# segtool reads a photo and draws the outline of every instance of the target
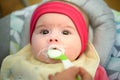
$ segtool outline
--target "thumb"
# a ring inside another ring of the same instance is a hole
[[[63,72],[67,73],[71,73],[68,75],[71,76],[76,77],[77,74],[79,74],[79,68],[77,67],[71,67]]]
[[[83,68],[79,68],[79,75],[81,76],[82,80],[92,80],[92,76],[84,69]]]

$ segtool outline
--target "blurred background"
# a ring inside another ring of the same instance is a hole
[[[14,11],[19,10],[24,8],[35,4],[40,2],[42,0],[0,0],[0,17],[3,17],[9,14]]]
[[[5,16],[9,14],[14,11],[25,8],[26,7],[33,5],[40,2],[42,0],[0,0],[0,18]],[[105,1],[108,5],[109,6],[114,9],[118,11],[120,11],[120,0],[105,0]]]

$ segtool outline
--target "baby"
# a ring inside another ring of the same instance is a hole
[[[77,67],[81,67],[87,71],[92,77],[95,80],[108,80],[108,78],[104,69],[99,64],[99,58],[97,53],[95,49],[92,44],[88,41],[88,31],[87,27],[89,23],[86,13],[80,8],[76,5],[72,3],[65,1],[60,0],[60,1],[55,0],[53,1],[47,2],[37,7],[33,13],[31,20],[30,27],[30,44],[29,44],[24,48],[16,54],[8,56],[3,62],[1,70],[1,74],[2,80],[49,80],[49,75],[54,75],[56,72],[60,72],[64,70],[64,67],[60,60],[58,60],[52,59],[48,57],[47,52],[49,48],[55,49],[63,51],[68,58],[73,64],[73,65]]]

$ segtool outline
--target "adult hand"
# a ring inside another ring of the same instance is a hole
[[[81,80],[92,80],[92,76],[86,71],[82,68],[75,67],[71,67],[71,68],[65,70],[61,72],[59,72],[54,75],[49,75],[49,80],[76,80],[77,75],[78,76],[81,76]]]

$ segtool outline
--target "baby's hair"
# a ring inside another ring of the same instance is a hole
[[[82,14],[86,23],[87,27],[89,26],[89,19],[87,14],[81,7],[74,3],[67,0],[49,0],[52,1],[60,1],[65,2],[72,5],[73,6],[79,10]]]

